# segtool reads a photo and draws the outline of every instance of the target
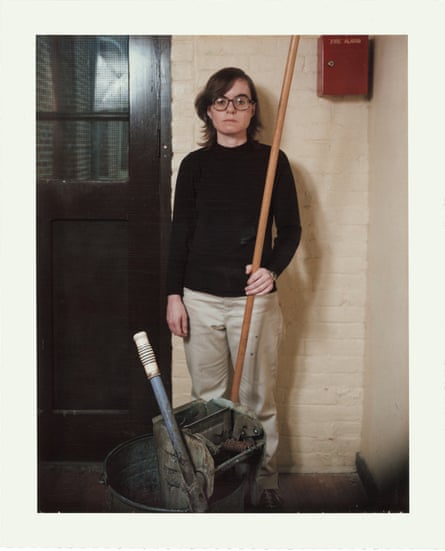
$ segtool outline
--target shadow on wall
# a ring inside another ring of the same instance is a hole
[[[263,124],[263,127],[260,132],[259,141],[268,144],[272,144],[275,127],[277,112],[277,105],[271,101],[270,95],[270,91],[264,91],[261,86],[257,85],[258,100],[260,107],[260,118]]]
[[[322,267],[322,256],[321,249],[316,236],[321,234],[318,228],[322,220],[320,216],[314,216],[318,212],[315,186],[310,175],[293,164],[292,169],[296,183],[302,229],[302,238],[298,249],[289,267],[285,270],[280,278],[279,293],[284,325],[283,337],[279,352],[278,391],[277,401],[280,412],[280,431],[282,435],[283,448],[286,448],[286,435],[291,435],[294,443],[297,432],[295,424],[301,422],[290,409],[294,405],[298,405],[295,398],[300,389],[304,388],[306,371],[297,367],[298,358],[304,355],[304,337],[315,298]],[[283,454],[294,458],[299,455],[299,450],[293,448],[291,454]],[[298,469],[302,465],[295,464],[287,466],[293,470]]]
[[[291,151],[281,147],[289,158],[297,189],[302,230],[302,238],[296,254],[288,267],[279,278],[278,290],[283,319],[283,336],[279,351],[279,358],[277,388],[277,400],[280,428],[280,439],[279,462],[281,471],[293,471],[301,466],[295,463],[295,457],[299,455],[299,450],[295,448],[295,435],[298,431],[295,426],[295,422],[301,422],[290,409],[294,405],[298,405],[294,395],[304,387],[305,371],[296,367],[297,360],[304,352],[302,348],[304,335],[315,296],[321,271],[321,248],[317,241],[317,235],[321,234],[318,228],[321,222],[317,205],[315,184],[309,173],[291,161]],[[272,144],[274,136],[280,89],[275,98],[271,98],[270,90],[265,91],[258,85],[257,90],[261,108],[260,115],[263,125],[259,138],[262,143]]]

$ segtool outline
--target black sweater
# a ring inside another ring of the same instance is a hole
[[[196,150],[185,157],[180,166],[177,180],[170,243],[167,282],[167,294],[183,294],[183,287],[220,296],[243,296],[247,278],[244,267],[252,262],[253,253],[270,151],[270,146],[253,141],[249,141],[233,149],[217,145],[210,148]],[[280,150],[261,265],[280,275],[292,258],[300,242],[301,230],[297,198],[294,181],[287,157]],[[273,220],[276,228],[276,237],[272,235]]]

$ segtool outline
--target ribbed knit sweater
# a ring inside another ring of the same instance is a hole
[[[184,287],[220,296],[244,296],[247,278],[244,267],[252,262],[253,254],[270,152],[270,147],[255,141],[249,141],[239,147],[230,148],[218,145],[193,151],[184,158],[178,172],[171,230],[167,280],[167,294],[183,294]],[[297,196],[290,166],[286,155],[280,150],[263,250],[261,266],[280,274],[292,259],[300,241],[301,229]]]

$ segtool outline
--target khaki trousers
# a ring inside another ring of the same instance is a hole
[[[192,382],[192,393],[194,398],[207,401],[216,398],[230,398],[233,369],[237,356],[244,313],[246,297],[221,297],[185,289],[184,294],[184,302],[189,318],[189,335],[184,341],[186,359]],[[282,317],[276,292],[263,296],[255,297],[239,393],[240,403],[254,412],[257,418],[262,424],[265,434],[265,444],[263,461],[257,479],[257,493],[266,488],[278,488],[278,477],[276,467],[276,453],[278,445],[278,434],[277,413],[274,392],[276,382],[278,345],[282,329]]]

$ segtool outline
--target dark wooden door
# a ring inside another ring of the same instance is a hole
[[[104,37],[40,36],[37,40],[37,114],[38,332],[39,460],[102,460],[113,447],[128,439],[151,430],[151,418],[159,412],[139,359],[131,335],[140,330],[147,331],[161,369],[165,386],[170,395],[170,338],[165,322],[164,279],[166,242],[170,217],[170,116],[169,39],[165,37]]]

